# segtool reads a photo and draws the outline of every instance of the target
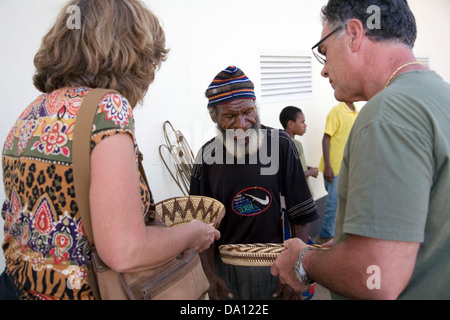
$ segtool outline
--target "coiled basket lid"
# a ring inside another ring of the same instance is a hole
[[[163,222],[169,227],[184,224],[196,219],[204,222],[213,226],[217,229],[225,213],[224,205],[220,202],[212,198],[201,196],[184,196],[182,197],[178,197],[165,200],[156,204],[156,211]]]
[[[231,244],[219,246],[219,249],[223,263],[239,266],[271,266],[286,248],[281,244],[267,243],[263,244]],[[321,245],[310,245],[310,247],[317,248],[321,248]]]

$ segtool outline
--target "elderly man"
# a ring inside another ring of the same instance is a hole
[[[284,132],[266,127],[260,124],[255,100],[254,85],[242,70],[234,66],[230,66],[218,74],[206,91],[206,96],[209,100],[208,107],[213,122],[217,124],[219,135],[204,145],[197,157],[191,179],[191,194],[210,196],[220,201],[226,206],[226,214],[220,226],[221,239],[210,248],[207,256],[203,258],[204,267],[211,284],[209,295],[211,299],[218,299],[222,294],[239,299],[269,299],[280,296],[277,278],[270,275],[270,267],[245,267],[222,264],[217,247],[223,244],[280,243],[292,236],[307,240],[309,236],[309,223],[318,218],[316,206],[310,192],[300,163],[298,154],[289,136]],[[283,299],[302,299],[302,292],[293,292],[285,288]]]
[[[282,281],[300,290],[313,281],[323,284],[333,292],[333,297],[372,299],[450,299],[450,255],[450,199],[448,192],[450,185],[450,86],[434,72],[428,70],[417,62],[412,52],[417,30],[414,17],[405,0],[372,0],[368,1],[330,0],[322,10],[324,25],[322,39],[317,45],[318,57],[324,65],[322,75],[329,79],[338,101],[368,101],[356,120],[345,150],[338,186],[339,202],[334,243],[330,250],[310,250],[300,241],[286,241],[287,251],[281,255],[272,267],[272,273],[279,276]],[[380,9],[380,28],[374,28],[370,20],[374,4]]]

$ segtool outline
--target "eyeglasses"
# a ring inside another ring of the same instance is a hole
[[[326,56],[321,53],[319,49],[319,46],[326,40],[335,33],[342,28],[344,27],[342,26],[337,27],[337,28],[322,39],[315,45],[312,48],[313,55],[314,55],[319,62],[320,63],[324,65],[326,64]]]

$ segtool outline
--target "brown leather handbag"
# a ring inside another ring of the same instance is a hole
[[[94,89],[84,98],[78,114],[74,133],[72,154],[73,158],[73,170],[76,196],[78,205],[81,215],[84,229],[87,236],[84,253],[88,260],[89,274],[89,283],[96,299],[109,300],[191,300],[204,299],[209,288],[209,283],[204,272],[198,253],[193,249],[186,250],[177,257],[161,266],[151,267],[145,271],[130,273],[120,273],[116,272],[103,263],[95,249],[91,225],[89,201],[90,171],[90,146],[93,122],[100,100],[109,93],[119,94],[116,90]],[[156,211],[154,211],[146,216],[156,215],[156,218],[145,219],[145,224],[156,224],[165,226],[157,217]],[[141,173],[146,181],[141,161],[140,156],[139,165]]]

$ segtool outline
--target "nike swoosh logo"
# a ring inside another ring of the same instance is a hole
[[[245,194],[246,196],[251,198],[255,201],[265,206],[269,204],[270,200],[268,196],[266,194],[266,199],[264,200],[248,194]]]

